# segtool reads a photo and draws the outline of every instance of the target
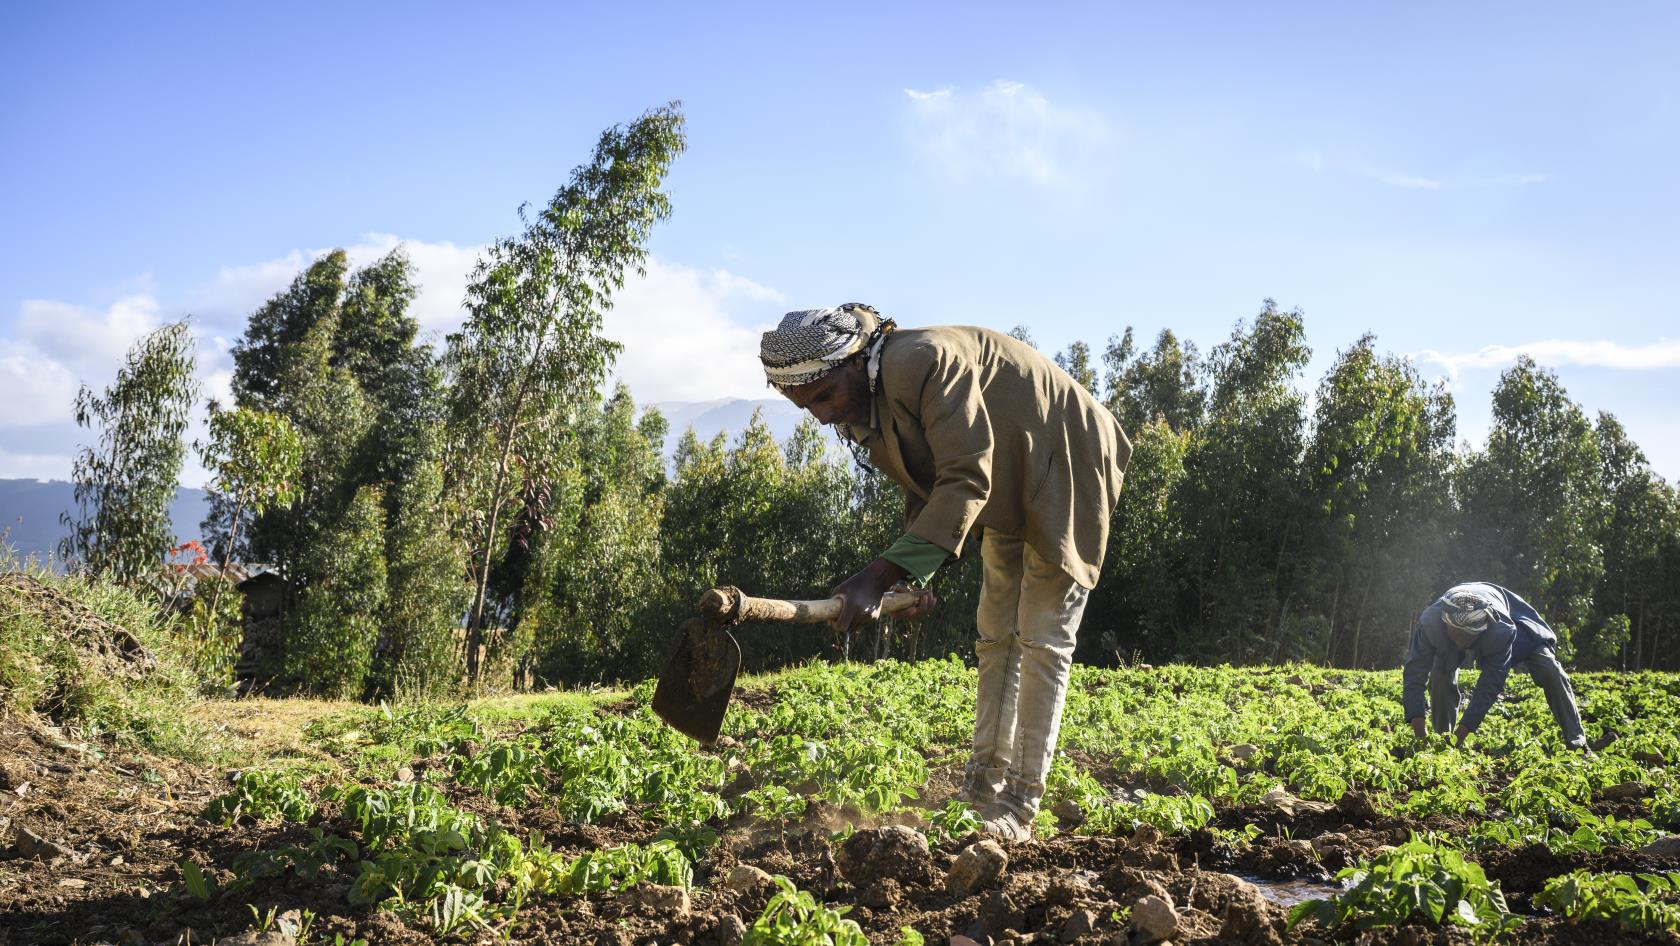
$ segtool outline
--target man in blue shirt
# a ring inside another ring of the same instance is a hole
[[[1417,735],[1426,736],[1425,717],[1428,713],[1435,732],[1453,731],[1459,744],[1477,728],[1502,691],[1512,668],[1525,668],[1541,689],[1570,749],[1586,749],[1586,740],[1569,678],[1555,656],[1556,636],[1532,606],[1510,590],[1490,583],[1476,582],[1454,586],[1422,612],[1411,639],[1403,670],[1403,700],[1405,715]],[[1463,715],[1453,727],[1460,700],[1457,671],[1473,661],[1482,672]]]

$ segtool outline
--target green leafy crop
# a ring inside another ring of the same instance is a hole
[[[1350,885],[1344,893],[1330,900],[1314,899],[1299,904],[1289,912],[1290,928],[1311,917],[1332,931],[1347,926],[1362,930],[1397,926],[1414,917],[1436,925],[1446,924],[1468,927],[1483,938],[1491,939],[1521,923],[1511,915],[1498,884],[1488,880],[1480,866],[1467,860],[1460,852],[1433,839],[1417,838],[1382,854],[1369,863],[1342,871],[1337,877]]]
[[[1680,929],[1680,872],[1627,874],[1598,873],[1579,870],[1567,875],[1551,879],[1534,901],[1536,905],[1556,910],[1573,922],[1588,919],[1610,920],[1631,931],[1652,932]]]

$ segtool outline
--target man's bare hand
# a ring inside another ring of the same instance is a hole
[[[923,588],[919,589],[911,587],[907,582],[899,581],[890,590],[895,593],[913,592],[918,594],[920,600],[912,607],[899,613],[895,616],[913,620],[925,616],[933,611],[938,602],[937,596],[929,589]]]
[[[842,598],[841,612],[830,623],[834,630],[844,632],[879,618],[881,599],[887,590],[903,580],[905,572],[902,567],[878,557],[867,566],[832,589],[831,595]]]
[[[1410,724],[1415,736],[1419,738],[1426,738],[1428,733],[1424,717],[1418,716],[1409,720]]]

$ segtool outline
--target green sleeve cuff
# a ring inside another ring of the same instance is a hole
[[[950,554],[945,549],[916,535],[905,533],[891,547],[881,554],[881,558],[898,565],[906,571],[909,579],[917,585],[925,585]]]

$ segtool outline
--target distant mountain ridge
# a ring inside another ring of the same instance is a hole
[[[73,484],[63,480],[0,479],[0,536],[20,560],[32,557],[44,563],[56,557],[58,544],[69,531],[60,522],[60,515],[74,508]],[[646,405],[658,409],[670,424],[664,446],[666,457],[671,456],[684,432],[692,428],[701,441],[709,441],[721,431],[731,440],[749,424],[755,410],[762,410],[765,422],[778,442],[787,441],[806,414],[782,398],[751,399],[726,398],[699,402],[669,401]],[[178,541],[201,538],[199,525],[208,513],[208,493],[202,489],[181,487],[170,508],[171,518]]]
[[[0,532],[19,560],[33,558],[43,563],[56,559],[58,543],[68,535],[68,528],[60,523],[61,514],[74,510],[74,486],[68,481],[24,479],[0,479]],[[178,542],[200,538],[200,525],[208,510],[208,494],[203,489],[179,488],[170,509],[171,519]]]

